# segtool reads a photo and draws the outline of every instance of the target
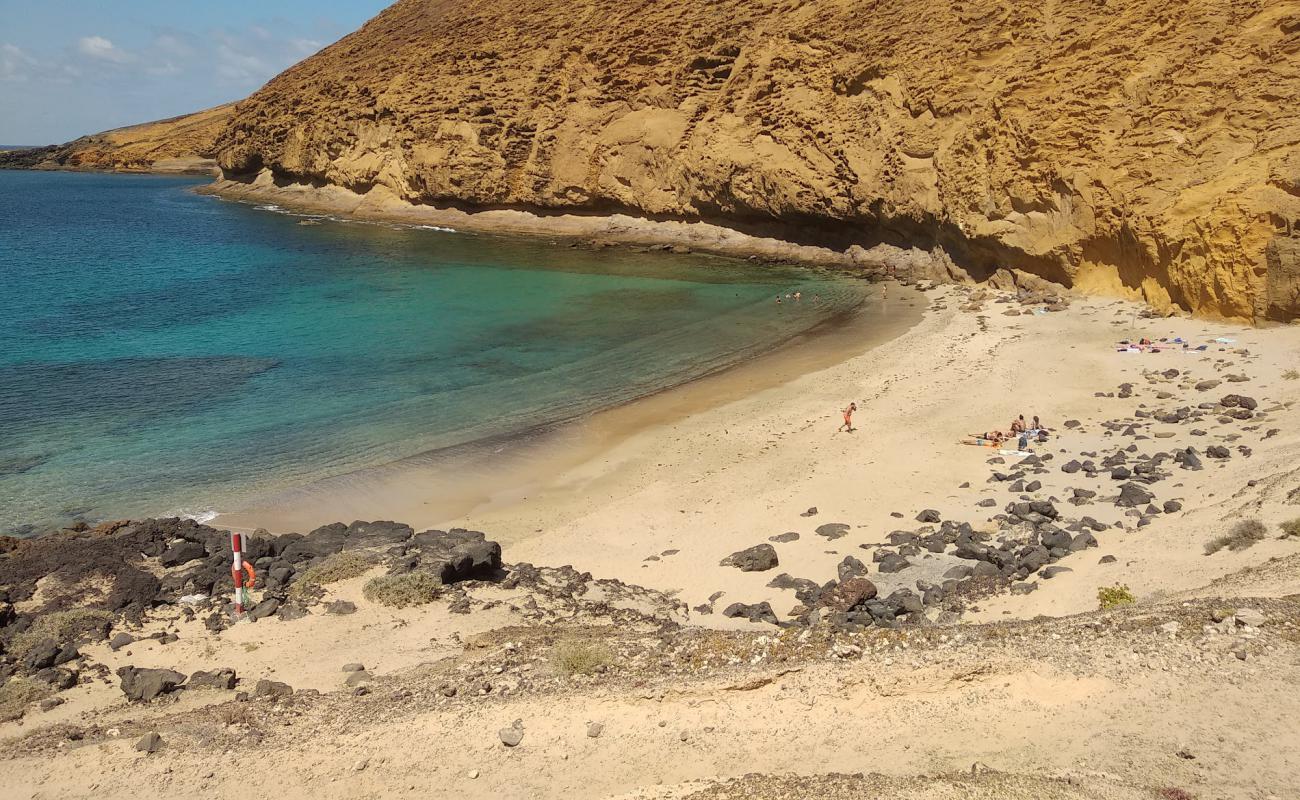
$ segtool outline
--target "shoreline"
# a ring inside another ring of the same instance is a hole
[[[737,228],[706,221],[656,220],[619,212],[584,214],[513,209],[466,210],[408,203],[380,184],[364,194],[331,185],[317,187],[304,184],[277,185],[267,172],[248,183],[218,176],[212,183],[194,188],[195,192],[234,202],[276,205],[289,210],[362,221],[450,227],[460,232],[530,237],[554,241],[583,239],[596,248],[616,245],[657,249],[686,248],[715,255],[851,270],[877,277],[896,275],[911,280],[970,282],[970,277],[937,248],[932,251],[881,244],[869,250],[855,244],[842,252],[829,247],[796,243],[776,237],[747,234]],[[1022,287],[1034,291],[1062,291],[1066,288],[1025,273],[1001,269],[988,281],[992,287]]]
[[[923,298],[901,289],[889,300],[866,296],[858,306],[769,349],[746,354],[734,363],[701,375],[598,410],[531,429],[433,451],[276,492],[200,521],[247,532],[262,528],[274,533],[306,531],[339,520],[400,518],[422,527],[441,527],[486,510],[507,508],[525,500],[548,476],[592,462],[619,443],[647,430],[668,427],[694,414],[712,410],[747,395],[775,389],[807,373],[829,368],[895,338],[921,322]]]

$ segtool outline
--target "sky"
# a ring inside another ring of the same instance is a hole
[[[0,0],[0,144],[50,144],[117,127],[175,116],[243,98],[288,67],[361,26],[393,0]]]

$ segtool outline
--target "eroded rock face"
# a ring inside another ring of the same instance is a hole
[[[1098,0],[1049,6],[1024,0],[951,3],[880,0],[868,10],[831,0],[810,0],[795,7],[736,0],[687,0],[635,5],[609,0],[578,6],[539,0],[513,2],[400,0],[357,32],[287,71],[242,103],[217,143],[218,162],[227,175],[333,185],[386,201],[465,206],[616,211],[714,220],[755,232],[829,246],[866,266],[888,264],[928,277],[989,278],[1022,286],[1040,277],[1085,290],[1144,297],[1156,305],[1251,319],[1292,317],[1300,313],[1300,134],[1284,104],[1300,94],[1300,28],[1282,5],[1233,0],[1208,5],[1184,0]]]

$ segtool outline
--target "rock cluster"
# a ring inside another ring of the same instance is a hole
[[[89,678],[90,666],[77,645],[107,639],[110,650],[118,652],[138,641],[134,634],[112,628],[142,618],[147,610],[171,605],[186,619],[208,611],[203,621],[212,632],[224,629],[232,618],[227,596],[232,558],[229,533],[181,518],[109,522],[94,528],[81,524],[62,532],[31,539],[3,539],[0,557],[0,682],[17,673],[32,676],[61,691]],[[246,613],[252,622],[274,615],[285,621],[307,616],[313,592],[288,592],[315,564],[342,552],[363,552],[394,574],[425,570],[446,586],[469,580],[502,580],[501,546],[478,532],[462,530],[419,532],[396,522],[360,522],[326,525],[305,535],[293,533],[275,536],[259,531],[248,538],[245,558],[256,567],[262,599]],[[230,690],[238,683],[233,669],[200,670],[188,679],[181,673],[128,666],[118,670],[123,692],[132,700],[149,701],[183,686]],[[47,616],[65,621],[53,627],[50,639],[24,642],[18,651],[15,642]],[[354,603],[336,599],[325,608],[327,614],[355,613]],[[161,630],[148,637],[162,645],[177,641],[177,634]],[[39,605],[19,614],[14,605],[34,600],[38,583],[42,588]]]

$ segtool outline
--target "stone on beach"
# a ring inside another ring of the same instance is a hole
[[[856,608],[866,601],[873,599],[877,596],[877,586],[866,578],[858,576],[850,578],[840,583],[830,590],[821,593],[818,604],[833,611],[846,612]]]
[[[767,601],[756,604],[733,603],[722,612],[724,617],[733,618],[744,618],[752,622],[765,622],[777,625],[778,620],[775,613]]]
[[[204,688],[223,690],[233,690],[236,684],[237,678],[235,670],[228,668],[220,668],[212,670],[192,672],[186,685],[187,689]]]
[[[763,543],[734,553],[719,562],[719,566],[730,566],[735,567],[745,572],[766,571],[779,565],[779,560],[775,549],[771,544]]]
[[[817,527],[815,531],[817,535],[833,540],[840,538],[848,534],[850,530],[850,526],[843,523],[827,523]]]
[[[186,681],[186,675],[175,671],[166,669],[138,668],[128,665],[118,669],[117,673],[120,679],[120,688],[130,701],[147,702],[163,694],[173,691]]]

